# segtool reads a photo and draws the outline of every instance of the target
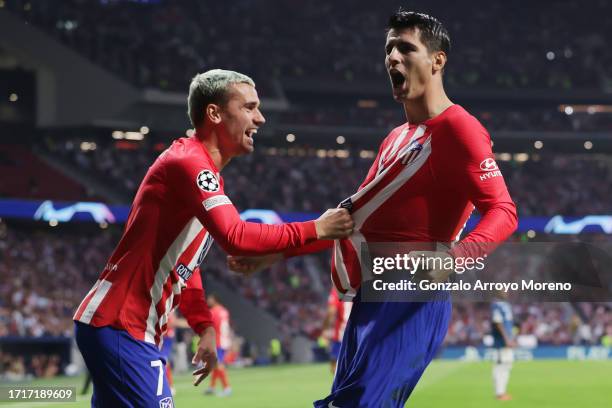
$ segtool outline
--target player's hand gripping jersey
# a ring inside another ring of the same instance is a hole
[[[130,212],[123,236],[96,283],[79,306],[73,319],[96,327],[109,326],[127,331],[135,339],[157,344],[166,328],[168,312],[178,305],[182,313],[196,333],[212,325],[210,313],[204,299],[199,268],[209,249],[214,238],[227,253],[235,255],[261,255],[282,251],[289,247],[296,247],[317,239],[314,222],[271,225],[248,223],[241,220],[238,212],[224,192],[222,179],[210,156],[200,141],[192,137],[177,140],[151,166],[138,190]]]

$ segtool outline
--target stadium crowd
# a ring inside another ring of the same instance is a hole
[[[465,107],[495,136],[496,132],[540,131],[545,132],[603,132],[612,127],[612,114],[597,111],[598,107],[592,106],[584,108],[581,112],[575,112],[573,105],[568,107],[567,113],[565,106],[533,107],[527,107],[521,110],[515,108],[511,109],[471,107]],[[406,120],[399,106],[380,106],[373,108],[364,107],[348,106],[326,106],[316,105],[300,107],[294,107],[290,110],[279,115],[278,120],[286,129],[297,125],[338,126],[349,128],[358,126],[378,129],[381,134],[397,126]]]
[[[61,373],[60,360],[60,356],[56,354],[48,354],[44,353],[36,354],[31,356],[15,355],[11,353],[4,353],[0,351],[0,381],[17,382],[33,378],[51,378]]]
[[[105,230],[93,229],[87,232],[12,227],[3,224],[0,242],[0,337],[9,336],[41,337],[48,336],[72,336],[72,317],[75,308],[96,279],[118,239],[119,230],[112,228]],[[265,274],[246,278],[228,271],[225,265],[225,255],[216,247],[202,265],[204,281],[209,274],[234,288],[258,307],[268,310],[280,319],[281,331],[288,336],[304,333],[315,337],[325,313],[324,306],[330,286],[328,274],[328,253],[315,258],[296,258],[275,266]],[[535,333],[544,341],[548,341],[548,332],[539,326],[556,323],[567,333],[571,333],[572,315],[556,303],[523,306],[519,314],[524,314],[522,330],[529,333]],[[456,311],[452,330],[449,335],[449,343],[476,342],[487,331],[483,316],[488,312],[477,304],[460,304]],[[608,305],[586,310],[584,316],[589,316],[594,342],[605,333],[606,327],[612,325],[612,315]],[[574,337],[562,336],[560,341],[564,344],[573,342]]]
[[[244,0],[228,3],[204,2],[193,0],[183,2],[102,0],[96,1],[72,0],[59,2],[51,1],[5,0],[6,8],[45,30],[82,54],[137,85],[184,91],[193,73],[218,66],[252,73],[261,84],[273,79],[324,79],[336,82],[354,83],[384,75],[382,65],[384,29],[388,15],[398,7],[395,1],[385,0],[374,7],[367,1],[352,1],[348,13],[346,4],[341,2],[302,1],[297,12],[292,4],[278,0],[254,2]],[[603,0],[585,3],[577,0],[554,2],[555,13],[550,13],[551,1],[531,2],[529,13],[514,14],[508,4],[479,0],[471,4],[471,12],[467,14],[462,3],[448,1],[437,3],[418,1],[409,4],[412,9],[432,14],[447,24],[456,49],[452,49],[446,79],[451,88],[496,88],[603,89],[610,86],[611,77],[607,68],[612,61],[606,47],[606,40],[611,34],[602,17],[609,14],[609,4]],[[495,21],[495,30],[491,29],[490,21]]]
[[[300,211],[319,212],[336,206],[343,199],[352,194],[365,176],[372,161],[371,157],[362,158],[359,150],[350,150],[347,158],[317,156],[317,149],[306,149],[303,156],[290,156],[287,149],[273,149],[274,153],[262,146],[251,155],[239,158],[226,167],[223,172],[226,192],[238,209],[265,208],[288,212]],[[612,184],[612,162],[608,156],[571,154],[542,154],[533,154],[528,161],[504,160],[498,156],[498,163],[503,173],[520,215],[547,216],[557,215],[606,214],[612,213],[612,204],[608,198],[607,186]],[[96,150],[82,151],[77,140],[64,143],[55,143],[49,148],[55,155],[73,163],[82,171],[89,171],[101,181],[105,180],[116,189],[122,187],[128,203],[134,194],[146,171],[159,152],[146,143],[134,150],[118,149],[112,144],[98,143]],[[342,179],[342,183],[335,182]]]
[[[539,345],[565,345],[569,344],[584,345],[600,345],[604,342],[604,338],[612,336],[612,304],[584,303],[577,304],[575,309],[568,303],[518,303],[513,305],[513,312],[515,320],[515,335],[531,335],[536,337]],[[488,304],[463,302],[465,303],[454,303],[452,319],[445,342],[448,345],[468,345],[477,346],[482,345],[484,336],[491,333],[491,327],[490,308]]]

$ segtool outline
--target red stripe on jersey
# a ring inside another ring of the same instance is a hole
[[[340,240],[340,247],[342,252],[344,264],[348,273],[349,284],[352,288],[356,288],[360,286],[361,280],[361,268],[358,256],[355,249],[350,241],[346,239]]]

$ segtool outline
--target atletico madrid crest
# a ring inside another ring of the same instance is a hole
[[[172,398],[171,397],[167,397],[159,401],[160,408],[172,408],[174,407]]]
[[[410,144],[406,150],[404,157],[402,159],[402,164],[407,165],[411,163],[415,160],[422,150],[423,149],[423,145],[418,142],[416,140]]]

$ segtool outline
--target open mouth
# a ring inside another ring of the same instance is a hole
[[[405,78],[399,71],[395,70],[391,70],[389,73],[391,79],[392,85],[395,88],[402,86],[405,81]]]
[[[256,133],[257,133],[257,129],[250,129],[246,131],[245,134],[252,144],[253,141],[253,138]]]

